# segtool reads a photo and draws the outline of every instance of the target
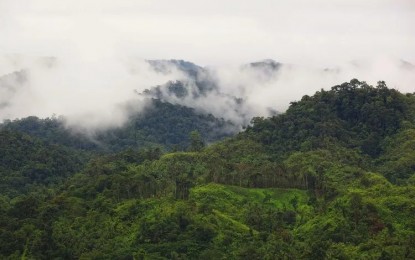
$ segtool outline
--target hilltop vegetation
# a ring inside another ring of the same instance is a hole
[[[402,93],[388,88],[383,81],[374,87],[355,79],[326,91],[322,90],[291,104],[286,113],[269,118],[254,118],[251,125],[242,133],[207,146],[206,128],[196,122],[183,123],[184,129],[200,130],[187,132],[186,147],[178,151],[165,153],[162,148],[152,146],[136,150],[138,143],[119,145],[121,138],[109,142],[117,152],[100,154],[93,149],[86,152],[69,143],[62,142],[44,124],[42,130],[19,132],[19,123],[13,122],[1,131],[0,154],[6,157],[0,161],[0,170],[3,188],[0,195],[0,258],[16,258],[157,259],[415,259],[415,95]],[[165,130],[152,131],[156,144],[171,146],[168,140],[162,137]],[[39,164],[48,171],[26,172]],[[127,126],[129,136],[143,133]],[[9,176],[19,176],[19,183]],[[30,183],[31,189],[21,189]],[[172,126],[164,125],[167,130],[172,130]]]
[[[189,107],[163,102],[152,98],[150,107],[142,114],[134,113],[130,116],[126,124],[119,128],[99,129],[94,129],[86,134],[82,131],[65,126],[65,117],[40,119],[34,116],[29,117],[6,122],[0,125],[0,129],[7,129],[13,131],[18,131],[40,139],[48,143],[61,145],[77,149],[102,153],[117,152],[130,148],[135,149],[152,146],[160,146],[168,150],[174,149],[178,150],[182,150],[189,145],[189,141],[188,137],[191,131],[198,130],[206,142],[212,142],[217,141],[226,137],[237,131],[237,127],[230,122],[221,118],[217,118],[209,114],[200,113]]]

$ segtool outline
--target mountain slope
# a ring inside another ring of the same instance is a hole
[[[415,123],[415,99],[413,94],[404,95],[393,89],[388,89],[383,81],[375,87],[370,86],[364,82],[354,81],[335,86],[329,91],[321,90],[311,97],[306,95],[298,102],[293,102],[284,115],[273,117],[269,119],[253,118],[253,126],[248,128],[247,133],[252,133],[252,137],[265,145],[276,155],[282,155],[288,152],[298,150],[307,150],[325,147],[325,143],[336,141],[349,148],[357,148],[366,154],[375,157],[382,153],[381,143],[383,139],[396,133],[403,127],[412,127]]]
[[[71,176],[61,185],[19,196],[13,199],[0,195],[0,222],[2,229],[0,256],[4,258],[83,258],[216,259],[415,259],[415,206],[414,129],[415,96],[389,89],[381,82],[376,88],[354,79],[328,91],[321,91],[312,96],[304,96],[301,101],[293,102],[286,113],[270,118],[256,118],[246,131],[226,140],[186,152],[161,153],[160,149],[128,150],[114,154],[99,155],[92,159],[76,174]]]
[[[137,149],[150,146],[158,145],[167,149],[186,149],[190,143],[189,137],[191,132],[195,130],[200,132],[204,141],[209,143],[220,139],[230,135],[238,129],[231,123],[215,117],[197,112],[191,108],[173,104],[162,102],[158,100],[152,100],[152,104],[144,113],[132,114],[126,124],[118,128],[112,128],[105,130],[99,130],[90,135],[65,127],[65,117],[40,119],[36,117],[29,117],[18,120],[8,121],[0,126],[3,128],[21,132],[38,137],[46,142],[54,144],[59,144],[77,149],[106,152],[114,152],[123,150],[128,148]]]
[[[58,184],[81,169],[85,163],[80,154],[72,150],[60,146],[47,144],[36,138],[14,131],[4,130],[0,130],[0,176],[1,194],[13,197],[26,193],[30,191],[37,186]]]

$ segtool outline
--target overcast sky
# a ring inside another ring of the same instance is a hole
[[[62,56],[73,55],[91,60],[115,56],[134,55],[143,59],[176,58],[190,60],[203,65],[215,65],[225,63],[238,63],[270,58],[285,62],[296,63],[331,65],[357,59],[368,59],[387,56],[415,62],[415,1],[411,0],[259,0],[252,1],[240,0],[212,0],[206,1],[184,0],[42,0],[0,0],[0,52],[4,54],[14,53],[30,55]]]

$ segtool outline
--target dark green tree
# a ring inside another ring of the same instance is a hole
[[[190,145],[189,150],[193,152],[197,152],[201,151],[204,147],[205,145],[203,140],[200,134],[197,130],[195,130],[190,133]]]

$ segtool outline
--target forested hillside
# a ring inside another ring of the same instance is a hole
[[[415,94],[404,94],[389,88],[382,81],[376,86],[353,80],[334,87],[328,91],[323,90],[292,103],[286,113],[269,118],[254,118],[245,131],[221,141],[206,145],[219,136],[214,129],[224,129],[227,123],[210,116],[196,115],[188,108],[155,102],[163,117],[158,117],[150,112],[140,120],[134,120],[123,128],[101,137],[109,149],[104,153],[75,137],[70,137],[54,119],[31,118],[7,123],[0,132],[0,168],[2,191],[0,195],[0,259],[55,259],[274,259],[415,259],[415,126]],[[176,145],[181,149],[164,152]]]
[[[151,105],[142,113],[133,113],[122,127],[117,127],[102,129],[93,129],[92,133],[79,130],[66,126],[64,117],[56,117],[41,119],[34,116],[11,121],[9,120],[0,125],[0,129],[6,129],[21,132],[38,138],[50,144],[58,144],[64,146],[87,151],[92,151],[104,153],[121,151],[128,148],[137,149],[152,146],[158,146],[163,147],[167,150],[184,150],[189,144],[189,136],[192,131],[198,131],[206,142],[213,142],[222,139],[235,133],[238,129],[234,124],[221,118],[216,118],[210,114],[206,114],[196,111],[192,108],[160,101],[157,99],[151,99]]]
[[[86,162],[87,157],[80,152],[56,145],[49,145],[36,138],[30,136],[16,131],[0,130],[0,194],[9,196],[11,198],[24,194],[42,187],[46,185],[55,185],[62,182],[71,175],[82,169]]]

